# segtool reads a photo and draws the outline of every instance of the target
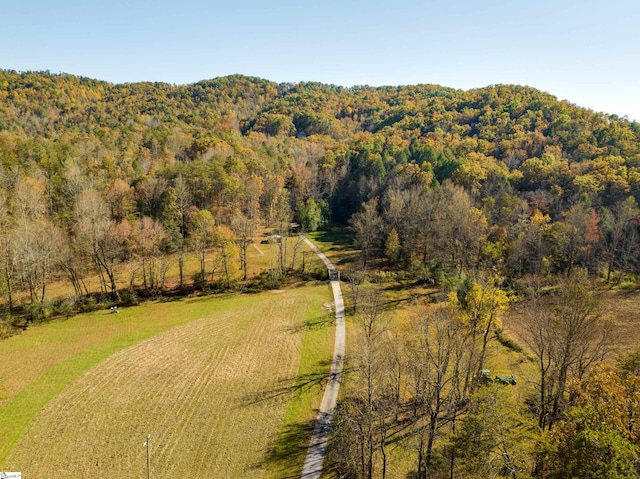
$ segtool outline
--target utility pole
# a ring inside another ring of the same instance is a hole
[[[146,446],[146,450],[147,468],[147,479],[150,479],[150,449],[149,451],[150,443],[150,434],[148,434],[146,439],[144,443],[143,442],[143,447]]]

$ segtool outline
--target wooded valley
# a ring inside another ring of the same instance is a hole
[[[605,288],[635,292],[640,284],[640,123],[578,107],[530,87],[501,85],[466,91],[434,85],[347,88],[316,83],[286,84],[237,75],[180,86],[158,83],[113,84],[73,75],[0,70],[0,285],[3,297],[0,336],[9,336],[25,323],[103,305],[130,303],[138,298],[206,290],[246,290],[278,288],[291,276],[305,274],[302,258],[285,239],[295,222],[303,232],[334,227],[350,233],[359,257],[342,265],[357,340],[353,347],[351,381],[363,387],[348,389],[339,408],[331,459],[336,477],[392,477],[389,450],[399,444],[410,456],[412,477],[638,477],[640,352],[612,357],[609,322],[596,293]],[[518,343],[505,335],[497,340],[528,357],[535,380],[515,393],[484,373],[492,339],[503,333],[500,316],[514,302],[526,302]],[[390,322],[383,296],[364,286],[386,275],[427,284],[438,292],[403,324]],[[251,273],[249,249],[264,239],[279,252],[266,270]],[[74,293],[63,297],[50,294],[49,285],[66,280]],[[195,272],[185,273],[186,257],[198,262]],[[98,278],[97,291],[88,285],[89,278]],[[179,272],[174,279],[166,274],[175,266]]]

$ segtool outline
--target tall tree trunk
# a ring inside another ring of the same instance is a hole
[[[223,245],[221,251],[223,263],[224,272],[225,276],[226,287],[229,288],[230,286],[230,281],[228,267],[228,259],[225,245]]]
[[[113,261],[109,261],[108,263],[107,274],[110,282],[111,292],[115,297],[119,299],[119,294],[118,296],[116,281]]]
[[[203,281],[205,277],[205,253],[203,249],[200,253],[200,271],[202,279]]]
[[[42,281],[41,298],[40,302],[41,306],[43,306],[45,297],[46,286],[47,280],[47,270],[46,261],[47,260],[43,261],[42,270]]]
[[[546,393],[547,395],[546,386],[546,372],[543,361],[541,359],[540,364],[541,371],[540,382],[540,409],[538,421],[538,424],[541,430],[544,430],[546,419]]]
[[[145,260],[143,257],[142,261],[143,281],[143,286],[145,290],[148,290],[147,275]]]
[[[11,316],[13,313],[13,298],[12,289],[11,278],[9,274],[7,273],[5,277],[7,292],[8,303],[9,313]]]
[[[554,396],[552,407],[551,415],[548,426],[549,430],[552,428],[559,416],[561,404],[561,398],[566,386],[567,374],[568,366],[564,365],[560,369],[558,380],[557,390]]]
[[[450,467],[450,479],[454,479],[455,459],[455,452],[456,454],[455,444],[452,442],[450,454],[449,469]],[[455,436],[456,428],[456,424],[457,414],[454,412],[452,420],[451,431],[452,436]]]
[[[241,266],[243,273],[243,281],[246,281],[248,276],[247,269],[247,252],[249,244],[249,239],[243,235],[241,239],[240,250],[240,256]]]
[[[381,474],[382,479],[386,479],[387,463],[387,459],[386,450],[383,443],[381,448],[382,460],[382,476]]]
[[[439,412],[439,407],[436,407],[436,410],[431,412],[428,430],[427,445],[425,456],[425,479],[429,479],[432,459],[433,453],[433,446],[435,438],[437,428]]]

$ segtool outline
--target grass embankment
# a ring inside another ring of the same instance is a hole
[[[293,461],[284,466],[274,453],[283,442],[276,438],[285,418],[285,427],[305,424],[313,414],[313,404],[320,402],[322,373],[326,374],[332,347],[332,328],[323,304],[330,300],[330,293],[325,285],[254,295],[231,295],[143,305],[122,310],[117,316],[103,312],[52,322],[0,343],[0,356],[9,359],[0,365],[4,399],[0,406],[0,467],[23,471],[24,478],[56,475],[68,477],[140,477],[146,468],[142,442],[147,433],[152,434],[152,469],[165,476],[186,474],[190,477],[255,477],[279,467],[293,467]]]

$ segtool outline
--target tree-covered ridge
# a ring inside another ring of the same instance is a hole
[[[508,181],[510,186],[521,192],[548,191],[551,184],[560,189],[554,194],[569,202],[577,195],[588,193],[599,206],[618,196],[631,193],[638,199],[638,164],[640,160],[640,125],[577,107],[529,87],[501,86],[465,91],[431,85],[345,88],[316,83],[280,84],[238,75],[181,86],[158,83],[112,84],[75,76],[1,71],[0,76],[0,129],[3,133],[3,164],[29,168],[29,159],[42,163],[36,152],[17,152],[18,148],[42,149],[24,144],[63,143],[54,149],[70,150],[70,156],[106,157],[120,164],[118,168],[106,168],[109,179],[120,178],[132,183],[152,169],[157,173],[162,167],[220,156],[266,156],[285,156],[276,163],[289,167],[293,149],[312,148],[321,171],[342,167],[351,183],[371,182],[352,208],[337,217],[344,222],[393,170],[413,163],[440,182],[449,178],[473,192],[484,193],[499,181]]]

